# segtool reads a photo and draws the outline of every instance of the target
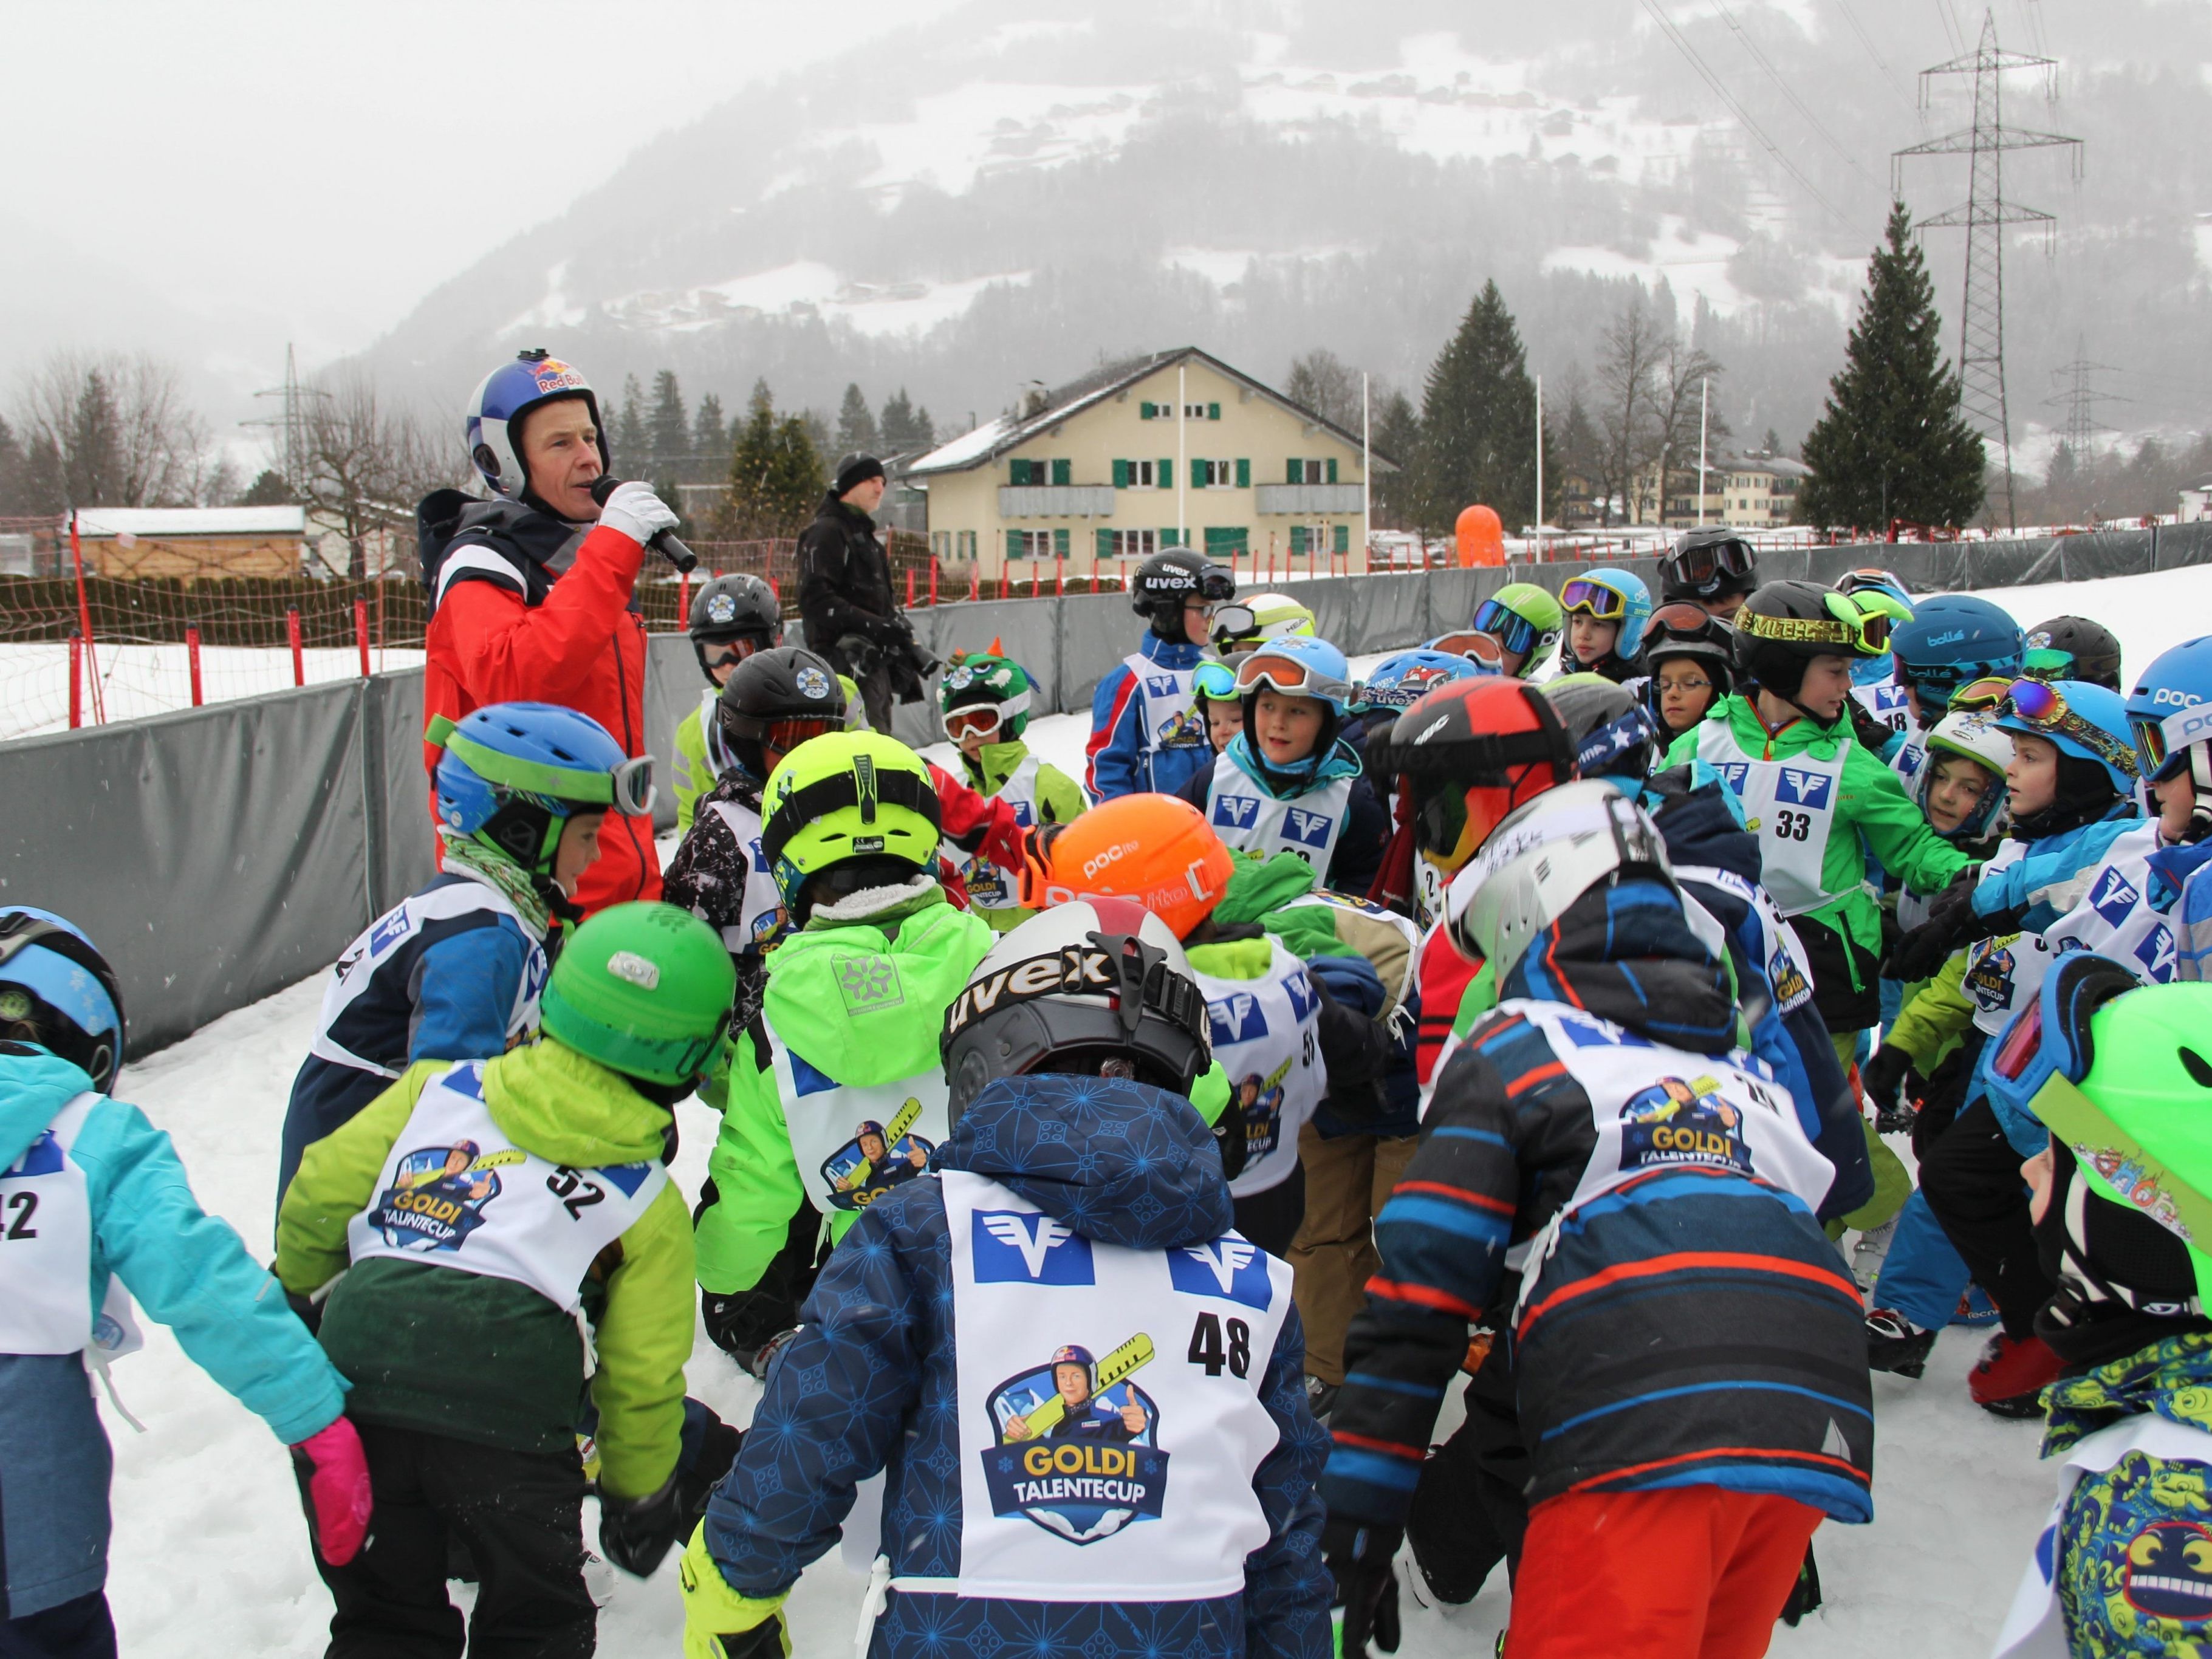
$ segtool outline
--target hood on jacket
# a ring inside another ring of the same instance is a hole
[[[1038,1074],[997,1080],[981,1091],[960,1115],[935,1162],[938,1168],[963,1170],[999,1182],[1088,1239],[1155,1251],[1212,1240],[1231,1230],[1234,1213],[1212,1137],[1188,1100],[1139,1082],[1066,1075]]]
[[[1761,878],[1762,857],[1758,837],[1742,827],[1725,784],[1714,776],[1709,781],[1694,781],[1689,768],[1675,768],[1653,776],[1646,786],[1643,801],[1661,831],[1672,863],[1723,869],[1756,884]]]
[[[1309,757],[1292,769],[1280,769],[1269,764],[1251,744],[1246,733],[1240,732],[1232,738],[1223,756],[1276,800],[1293,800],[1340,779],[1358,777],[1364,769],[1360,752],[1341,737],[1334,738],[1324,755]]]
[[[668,1152],[667,1133],[673,1114],[638,1093],[620,1074],[549,1036],[498,1057],[486,1065],[483,1099],[492,1119],[516,1144],[539,1156],[571,1168],[582,1169],[662,1159]]]
[[[495,544],[503,551],[517,554],[550,575],[565,568],[590,526],[575,526],[521,500],[502,497],[485,501],[453,489],[439,489],[423,498],[417,508],[418,552],[425,586],[435,592],[440,568],[455,544],[465,537],[471,541]]]
[[[1576,1006],[1664,1044],[1706,1054],[1723,1054],[1736,1046],[1740,1029],[1728,968],[1691,931],[1678,896],[1654,879],[1633,879],[1588,890],[1533,941],[1499,988],[1501,999],[1529,998]]]
[[[849,1085],[872,1086],[939,1069],[941,1018],[996,937],[985,921],[950,904],[936,884],[924,881],[927,890],[878,890],[896,900],[861,920],[845,917],[871,895],[856,893],[834,913],[818,906],[805,928],[787,938],[768,957],[763,1013],[779,1039],[825,1074]]]
[[[10,1169],[71,1099],[94,1088],[90,1075],[76,1066],[33,1044],[0,1041],[0,1170]]]
[[[1338,949],[1337,934],[1331,912],[1320,907],[1285,908],[1315,890],[1319,877],[1312,866],[1294,854],[1285,852],[1266,856],[1238,854],[1212,919],[1221,927],[1261,926],[1281,937],[1291,951],[1303,959],[1317,952]]]

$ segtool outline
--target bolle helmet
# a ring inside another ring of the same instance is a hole
[[[1924,740],[1929,757],[1907,787],[1917,806],[1925,812],[1938,755],[1948,753],[1965,757],[1993,775],[1980,799],[1951,838],[1972,842],[2002,835],[2010,822],[2004,775],[2014,753],[2009,735],[1998,725],[1994,711],[1948,714],[1936,724]]]
[[[762,805],[763,854],[794,925],[803,926],[814,902],[805,890],[812,878],[842,869],[842,878],[829,884],[847,892],[904,880],[933,869],[941,834],[941,807],[926,763],[908,746],[882,732],[847,730],[818,737],[786,755],[768,778]]]
[[[1564,583],[1559,600],[1563,612],[1570,617],[1578,612],[1589,614],[1600,621],[1617,622],[1620,628],[1611,654],[1625,660],[1633,658],[1640,648],[1644,629],[1653,608],[1649,589],[1640,578],[1625,568],[1597,566]]]
[[[2046,683],[2023,678],[2014,682],[2009,695],[1996,712],[1995,725],[2007,732],[2051,741],[2064,757],[2100,768],[2114,797],[2131,796],[2137,781],[2137,762],[2124,699],[2104,687],[2079,681]],[[2069,793],[2062,780],[2061,799]]]
[[[1356,688],[1352,709],[1362,714],[1378,709],[1407,708],[1434,689],[1454,681],[1485,677],[1483,667],[1460,654],[1423,648],[1398,653],[1382,659]]]
[[[514,361],[493,370],[479,383],[469,402],[465,420],[465,441],[471,461],[494,495],[520,498],[529,485],[519,445],[519,422],[528,411],[542,404],[567,398],[580,398],[588,405],[595,428],[603,471],[611,471],[611,453],[595,394],[580,372],[538,348],[520,351]]]
[[[1033,682],[1020,664],[995,650],[990,653],[954,653],[939,690],[939,704],[948,737],[957,740],[951,728],[951,717],[956,711],[974,708],[994,709],[998,721],[991,734],[993,740],[1003,742],[1019,738],[1027,726],[1033,699]]]
[[[2022,670],[2031,677],[2043,679],[2069,678],[2101,685],[2115,691],[2122,690],[2120,642],[2111,631],[2094,621],[2073,616],[2061,616],[2034,625],[2025,633]]]
[[[1540,667],[1565,629],[1565,615],[1558,598],[1533,581],[1508,582],[1477,605],[1468,628],[1495,638],[1505,650],[1523,653],[1516,675],[1526,679]]]
[[[82,1069],[100,1093],[112,1093],[125,1056],[125,1024],[118,980],[112,968],[79,927],[52,912],[26,906],[0,908],[0,1040],[26,1039]]]
[[[1735,617],[1738,672],[1766,690],[1795,704],[1807,666],[1818,656],[1874,657],[1889,648],[1892,622],[1886,595],[1877,602],[1802,580],[1784,580],[1765,583],[1750,596]]]
[[[1196,597],[1212,604],[1222,604],[1235,597],[1234,574],[1185,547],[1166,548],[1144,560],[1130,581],[1132,610],[1150,620],[1152,633],[1160,637],[1180,641],[1186,638],[1180,617],[1185,601]]]
[[[574,709],[546,703],[508,702],[480,707],[456,721],[441,714],[431,720],[425,742],[443,750],[434,768],[438,816],[447,833],[475,840],[533,875],[549,876],[566,819],[581,811],[649,815],[654,799],[652,757],[630,757],[598,721]]]
[[[1555,678],[1538,688],[1557,710],[1577,750],[1576,774],[1580,778],[1619,777],[1639,781],[1648,775],[1661,750],[1665,729],[1643,702],[1623,687],[1595,673],[1577,673]]]
[[[1208,1007],[1180,944],[1162,919],[1130,898],[1079,899],[1043,911],[1007,933],[982,959],[945,1012],[941,1046],[954,1120],[994,1080],[1039,1072],[1099,1077],[1105,1063],[1121,1061],[1136,1080],[1184,1097],[1212,1063]]]
[[[687,630],[709,684],[714,684],[705,651],[709,645],[749,641],[757,651],[780,643],[782,627],[780,599],[764,579],[750,572],[717,577],[702,586],[691,601]]]
[[[1959,687],[1980,678],[2015,676],[2021,671],[2023,646],[2021,629],[2008,613],[1991,601],[1974,594],[1948,594],[1928,598],[1915,604],[1912,619],[1893,629],[1890,643],[1898,682],[1912,689],[1923,704],[1936,709],[1945,706]]]
[[[1224,605],[1214,614],[1212,641],[1216,650],[1225,658],[1268,641],[1291,636],[1313,637],[1316,633],[1316,618],[1310,609],[1288,595],[1264,592]]]
[[[1586,779],[1552,790],[1510,815],[1451,884],[1447,905],[1447,933],[1454,949],[1469,963],[1489,963],[1500,986],[1537,938],[1592,888],[1635,878],[1656,880],[1673,890],[1675,886],[1663,839],[1650,818],[1608,782]]]
[[[1662,602],[1717,600],[1731,596],[1747,596],[1758,586],[1756,551],[1739,532],[1718,526],[1693,529],[1684,533],[1660,563]]]
[[[2194,843],[2212,832],[2212,635],[2177,646],[2154,659],[2126,702],[2126,710],[2142,778],[2149,782],[2164,781],[2186,765],[2192,775],[2195,803],[2185,841]]]
[[[1024,878],[1020,902],[1025,907],[1042,909],[1078,900],[1128,897],[1160,918],[1178,939],[1188,938],[1217,908],[1236,866],[1235,857],[1206,822],[1201,809],[1177,797],[1140,793],[1105,801],[1063,826],[1048,830],[1042,862],[1033,859]]]
[[[1378,778],[1398,777],[1401,793],[1409,801],[1415,845],[1424,859],[1447,875],[1462,867],[1504,818],[1534,796],[1572,779],[1576,749],[1555,707],[1535,688],[1516,678],[1487,677],[1449,684],[1421,697],[1393,723],[1370,735],[1365,750],[1367,770]]]
[[[1064,1345],[1055,1350],[1049,1363],[1054,1368],[1063,1364],[1072,1364],[1085,1367],[1087,1376],[1096,1361],[1089,1350],[1079,1345]]]
[[[773,748],[787,755],[805,742],[844,726],[848,699],[833,668],[825,659],[799,647],[779,647],[755,653],[740,662],[719,695],[717,723],[724,744],[746,775],[758,782],[769,774],[763,748]]]
[[[685,910],[658,902],[631,902],[613,906],[588,918],[567,939],[542,996],[542,1029],[557,1042],[618,1073],[653,1085],[689,1089],[712,1069],[722,1043],[736,993],[735,971],[718,932]]]

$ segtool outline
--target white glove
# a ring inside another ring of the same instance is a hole
[[[631,480],[618,485],[601,508],[599,524],[613,529],[645,546],[658,533],[676,529],[679,523],[678,514],[661,501],[649,483]]]

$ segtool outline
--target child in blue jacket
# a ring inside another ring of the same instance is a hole
[[[15,906],[0,911],[0,1218],[6,1240],[0,1283],[0,1653],[94,1658],[115,1654],[115,1637],[105,1594],[112,1456],[87,1374],[139,1346],[130,1298],[174,1331],[186,1353],[290,1445],[326,1560],[349,1561],[362,1545],[372,1504],[360,1439],[343,1413],[346,1384],[230,1227],[201,1212],[169,1139],[137,1109],[109,1096],[123,1058],[124,1023],[114,973],[80,930],[49,912]]]
[[[1212,756],[1207,719],[1194,685],[1215,607],[1235,595],[1233,574],[1185,548],[1170,548],[1146,559],[1130,582],[1132,608],[1150,624],[1137,650],[1103,678],[1095,694],[1084,788],[1094,804],[1135,793],[1177,793]]]

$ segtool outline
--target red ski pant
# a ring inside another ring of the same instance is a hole
[[[1822,1511],[1790,1498],[1694,1486],[1656,1492],[1563,1495],[1543,1501],[1531,1511],[1520,1570],[1514,1583],[1505,1659],[1755,1659],[1766,1653],[1773,1626],[1793,1587]]]

